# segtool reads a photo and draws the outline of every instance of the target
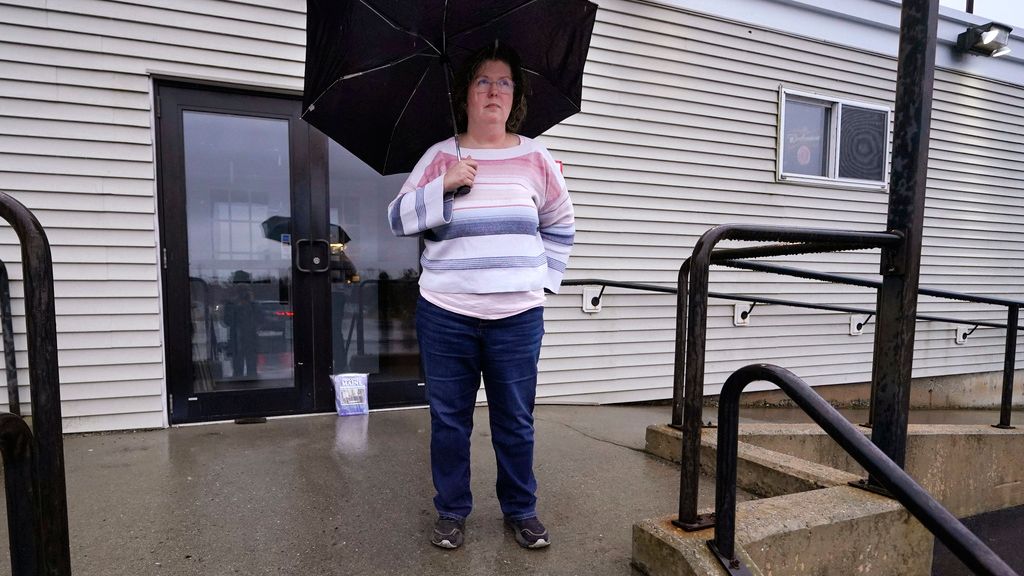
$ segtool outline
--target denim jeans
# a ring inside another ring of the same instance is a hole
[[[543,307],[537,307],[505,319],[483,320],[454,313],[432,304],[421,297],[417,302],[416,324],[431,416],[431,469],[436,492],[434,503],[439,515],[464,520],[473,509],[470,485],[470,439],[476,395],[483,375],[488,405],[492,440],[497,462],[496,492],[503,512],[509,518],[517,520],[536,516],[536,481],[533,471],[534,434],[533,417],[540,347],[543,334]]]

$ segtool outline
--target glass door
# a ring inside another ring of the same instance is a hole
[[[192,374],[194,392],[228,391],[294,387],[294,334],[291,286],[291,222],[287,120],[212,113],[185,110],[183,114],[184,133],[188,269],[190,285],[193,359],[201,367]]]
[[[161,82],[157,89],[158,163],[166,359],[172,423],[334,410],[334,397],[330,374],[368,373],[370,408],[425,403],[414,324],[421,247],[417,239],[393,237],[387,224],[386,207],[403,183],[405,175],[383,177],[300,119],[300,100]]]
[[[169,385],[173,422],[293,413],[312,410],[316,399],[312,304],[315,283],[302,259],[325,260],[310,238],[309,129],[298,117],[299,103],[290,99],[251,96],[162,85],[159,90],[161,205]]]
[[[398,238],[391,233],[387,221],[387,206],[397,194],[407,175],[381,176],[335,142],[327,143],[328,171],[328,203],[325,210],[328,216],[331,256],[330,286],[333,369],[335,373],[351,372],[368,374],[368,397],[371,408],[425,403],[414,322],[414,313],[418,290],[420,244],[416,238]]]

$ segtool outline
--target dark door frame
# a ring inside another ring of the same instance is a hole
[[[156,84],[157,114],[157,166],[160,236],[162,250],[163,318],[165,331],[166,369],[171,423],[302,413],[324,410],[332,406],[333,391],[330,386],[330,326],[315,319],[329,317],[329,284],[325,274],[299,272],[295,265],[299,257],[309,258],[316,244],[309,242],[299,251],[299,239],[311,240],[327,238],[327,223],[313,217],[322,206],[312,206],[316,199],[326,197],[326,138],[300,119],[301,102],[299,98],[159,80]],[[294,387],[256,391],[192,394],[193,370],[191,343],[190,291],[184,182],[182,114],[186,110],[285,119],[289,122],[289,160],[293,227],[291,300],[293,308]]]

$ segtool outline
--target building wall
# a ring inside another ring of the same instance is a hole
[[[296,93],[301,90],[305,40],[303,3],[292,0],[124,0],[0,0],[0,186],[34,210],[49,234],[55,266],[63,409],[67,431],[166,426],[157,226],[152,78],[180,78]],[[881,230],[887,203],[883,193],[776,183],[775,173],[778,85],[880,104],[892,104],[896,62],[886,51],[865,52],[651,3],[602,0],[585,80],[583,111],[542,138],[562,162],[577,209],[578,242],[567,275],[674,285],[677,270],[699,235],[715,224],[735,222]],[[1019,276],[1024,258],[1024,203],[1019,192],[1024,174],[1024,88],[940,69],[937,76],[922,284],[970,292],[1024,296]],[[675,298],[615,289],[606,290],[600,314],[583,315],[577,288],[549,300],[540,389],[541,402],[613,402],[670,397]],[[730,371],[753,360],[774,361],[819,384],[865,381],[870,373],[871,326],[859,337],[848,336],[849,316],[759,305],[748,328],[732,328],[732,303],[713,302],[709,320],[707,393],[714,393]],[[1001,370],[1002,331],[979,328],[963,346],[954,346],[950,324],[920,323],[915,376]],[[870,291],[719,269],[713,273],[713,290],[872,307]],[[19,367],[26,364],[20,258],[12,230],[0,226],[0,255],[11,271]],[[820,270],[867,275],[876,272],[876,253],[789,258]],[[921,310],[1003,320],[1005,313],[976,305],[926,301]],[[27,371],[21,369],[22,399],[28,398]]]
[[[893,107],[896,71],[894,43],[869,52],[650,3],[603,0],[585,78],[583,111],[549,132],[546,141],[556,157],[563,159],[577,211],[579,230],[569,276],[675,285],[678,268],[702,232],[724,222],[881,231],[885,225],[887,194],[876,191],[824,188],[775,181],[779,86]],[[1024,179],[1024,88],[940,68],[936,77],[921,285],[976,294],[1024,297],[1024,203],[1019,192]],[[558,299],[548,306],[541,395],[548,401],[627,401],[670,397],[674,338],[674,296],[608,288],[600,314],[582,314],[578,299]],[[816,385],[861,382],[870,380],[873,323],[859,336],[849,336],[850,315],[776,306],[757,306],[747,327],[732,327],[733,302],[712,299],[708,320],[706,393],[716,393],[730,372],[750,362],[777,362]],[[919,321],[915,359],[915,377],[1002,370],[1004,330],[980,328],[962,345],[954,344],[954,324]],[[874,309],[873,290],[713,267],[711,290]],[[878,251],[783,258],[779,260],[816,270],[878,278]],[[922,298],[918,312],[971,319],[1006,321],[1005,308]],[[950,61],[951,40],[945,39],[939,61]]]
[[[156,75],[300,91],[304,57],[304,5],[293,0],[256,0],[246,3],[212,0],[145,0],[122,2],[100,0],[17,0],[0,2],[0,189],[13,195],[35,212],[48,234],[53,253],[62,403],[66,431],[158,427],[167,425],[156,216],[152,77]],[[28,399],[20,257],[13,230],[0,226],[0,254],[11,273],[19,379],[23,403]]]

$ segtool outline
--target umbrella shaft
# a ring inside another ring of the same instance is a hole
[[[444,62],[445,78],[448,95],[448,100],[457,156],[458,161],[462,160],[460,144],[459,145],[458,131],[453,100],[452,96],[451,79],[453,75],[450,62],[445,57]]]

